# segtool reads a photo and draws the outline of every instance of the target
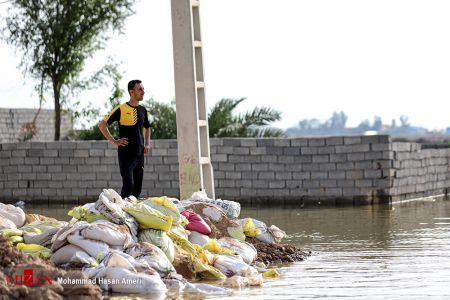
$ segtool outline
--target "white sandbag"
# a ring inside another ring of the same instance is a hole
[[[263,222],[252,218],[253,223],[257,229],[261,231],[261,234],[256,235],[256,239],[265,243],[271,244],[280,243],[282,239],[286,236],[285,232],[274,225],[272,225],[268,228],[266,224]],[[239,219],[241,220],[237,220],[240,225],[244,225],[246,221],[246,219]]]
[[[53,236],[52,241],[51,252],[55,252],[60,248],[66,244],[68,243],[67,238],[70,235],[76,232],[78,234],[79,230],[89,226],[90,223],[83,221],[72,220],[65,226],[60,228],[58,232]]]
[[[195,231],[191,231],[190,236],[189,234],[188,240],[192,243],[202,246],[202,247],[209,242],[210,238],[208,236]]]
[[[175,254],[175,250],[173,242],[165,232],[163,231],[151,229],[147,229],[141,231],[138,236],[138,242],[146,242],[155,245],[161,249],[165,254],[171,263],[174,261]]]
[[[203,215],[209,217],[212,221],[217,222],[219,222],[222,218],[226,217],[224,211],[219,208],[215,206],[211,205],[202,209],[202,211]]]
[[[209,284],[199,283],[193,283],[187,282],[185,285],[184,292],[192,293],[213,294],[230,294],[233,292],[232,291],[226,288],[221,287]]]
[[[238,240],[230,237],[223,237],[217,241],[223,247],[225,247],[231,250],[242,257],[243,260],[248,264],[252,264],[255,259],[256,259],[257,255],[257,251],[255,247],[251,244],[247,242]]]
[[[131,245],[126,250],[125,248],[125,252],[135,258],[139,262],[144,262],[154,269],[163,277],[164,277],[172,273],[176,273],[176,271],[172,264],[169,260],[166,255],[161,249],[154,245],[146,242],[142,242]]]
[[[219,270],[228,277],[230,277],[234,275],[238,275],[247,277],[254,276],[258,275],[258,271],[254,268],[244,262],[240,256],[219,255],[215,255],[213,262],[214,267]]]
[[[106,195],[102,193],[99,197],[95,204],[95,208],[103,215],[114,223],[119,225],[125,223],[126,215],[122,208],[119,204],[111,202],[107,197]]]
[[[226,279],[223,284],[225,287],[236,288],[240,289],[241,288],[251,286],[261,286],[263,283],[263,278],[261,274],[257,274],[259,275],[248,277],[246,277],[235,275],[231,277]]]
[[[16,229],[17,227],[14,222],[6,218],[0,218],[0,230],[5,229]]]
[[[59,231],[59,229],[67,225],[69,223],[62,221],[36,221],[21,227],[25,244],[36,244],[41,245],[45,247],[50,247],[52,244],[52,239],[55,234]]]
[[[55,253],[53,253],[50,259],[55,265],[59,266],[67,264],[83,265],[92,266],[97,266],[96,260],[79,247],[71,244],[69,244],[57,250]]]
[[[145,261],[139,261],[130,255],[126,253],[120,251],[116,251],[112,250],[105,257],[102,262],[106,267],[122,267],[128,269],[132,271],[148,273],[155,273],[155,270],[150,267]]]
[[[168,290],[158,274],[151,275],[143,273],[137,273],[127,269],[119,267],[107,267],[106,272],[105,279],[107,279],[109,287],[112,292],[121,293],[140,294],[156,292],[165,292]]]
[[[110,250],[108,245],[104,242],[87,239],[83,238],[78,232],[68,236],[67,239],[70,243],[79,247],[89,254],[90,256],[94,257],[97,261],[101,261],[109,251]]]
[[[228,217],[232,219],[235,219],[239,217],[241,209],[240,203],[234,201],[218,199],[216,199],[211,201],[212,204],[216,205],[225,211]]]
[[[206,192],[202,191],[197,191],[192,194],[190,198],[186,200],[187,202],[185,203],[194,202],[203,202],[215,205],[221,209],[226,213],[227,217],[234,219],[239,217],[241,209],[241,207],[240,203],[234,201],[218,199],[214,199],[208,198]]]
[[[85,238],[95,240],[102,241],[112,246],[121,246],[122,248],[126,247],[132,243],[132,239],[130,234],[121,231],[119,225],[110,222],[104,221],[95,221],[87,227],[80,230],[80,234]]]
[[[49,247],[53,244],[52,243],[51,241],[53,237],[59,230],[59,228],[53,228],[46,231],[41,234],[35,234],[24,232],[23,236],[25,244],[36,244],[41,245],[45,247]]]
[[[6,204],[0,203],[0,217],[8,219],[13,222],[16,226],[17,227],[22,227],[25,223],[25,214],[23,210],[19,207],[16,207],[10,204]]]

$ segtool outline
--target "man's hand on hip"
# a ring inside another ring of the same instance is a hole
[[[127,146],[128,144],[128,139],[126,138],[119,138],[121,139],[114,140],[113,144],[117,147],[123,146]]]

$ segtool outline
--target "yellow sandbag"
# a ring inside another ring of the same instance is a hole
[[[139,203],[128,207],[124,207],[123,210],[131,215],[135,218],[139,225],[139,229],[155,229],[162,230],[166,232],[170,230],[173,220],[172,216],[168,216],[149,206],[143,203]]]
[[[30,244],[18,243],[15,247],[22,251],[33,256],[38,257],[45,259],[49,259],[50,258],[52,254],[50,250],[50,249],[47,248],[40,245],[34,244]]]
[[[22,236],[23,234],[22,230],[16,229],[4,229],[0,231],[0,235],[2,235],[6,237],[17,236]]]
[[[262,275],[264,278],[278,278],[280,276],[279,272],[275,269],[270,269],[270,270],[263,272]]]
[[[262,233],[262,231],[256,228],[256,227],[252,219],[251,218],[247,218],[243,226],[243,228],[244,234],[248,237],[255,237],[260,234]]]
[[[207,250],[212,253],[216,253],[228,255],[234,255],[235,253],[231,250],[221,246],[218,242],[217,239],[210,239],[207,244],[206,243],[203,247],[203,249]]]
[[[209,265],[209,260],[206,254],[208,252],[198,245],[194,244],[190,242],[185,238],[181,235],[176,232],[170,231],[168,234],[169,236],[175,244],[191,255],[192,260],[194,269],[194,272],[204,279],[225,279],[226,277],[223,273],[211,265]]]
[[[143,203],[159,211],[165,215],[172,216],[174,222],[180,222],[181,215],[177,207],[173,204],[171,200],[165,196],[161,196],[163,197],[157,197],[149,198],[143,201]]]
[[[216,268],[203,262],[196,257],[193,257],[193,261],[194,271],[203,279],[226,279],[227,277],[220,271]]]
[[[242,226],[238,226],[240,227],[228,227],[227,230],[228,234],[232,237],[239,240],[244,241],[245,241],[245,237],[246,237],[244,233],[243,234],[243,230]]]
[[[81,206],[78,206],[73,208],[68,212],[68,215],[78,220],[86,221],[90,223],[100,220],[105,220],[109,221],[110,220],[101,214],[95,214],[91,212],[86,208]]]
[[[22,236],[11,236],[7,238],[9,242],[13,244],[20,243],[24,241]]]

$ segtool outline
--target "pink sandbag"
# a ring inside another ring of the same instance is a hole
[[[195,231],[199,233],[207,235],[211,234],[211,229],[207,223],[205,222],[201,216],[194,212],[189,210],[185,210],[182,214],[189,222],[190,223],[186,225],[186,229],[188,230]]]

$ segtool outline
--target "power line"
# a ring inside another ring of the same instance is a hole
[[[11,0],[8,0],[0,2],[0,4],[5,4],[9,2],[11,2]]]

